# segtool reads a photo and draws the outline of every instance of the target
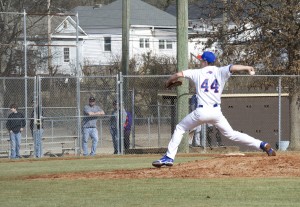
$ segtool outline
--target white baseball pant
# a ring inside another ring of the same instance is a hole
[[[229,139],[246,145],[260,150],[260,144],[262,141],[254,138],[244,133],[233,130],[227,120],[224,116],[221,111],[221,107],[219,106],[213,107],[215,106],[203,106],[202,108],[198,108],[190,113],[177,124],[171,139],[168,146],[167,156],[173,159],[175,158],[179,145],[182,139],[184,133],[192,129],[201,124],[206,123],[215,125],[224,136]]]

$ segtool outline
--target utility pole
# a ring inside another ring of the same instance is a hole
[[[121,64],[122,74],[124,75],[128,75],[129,61],[129,42],[130,20],[130,4],[131,6],[130,0],[123,0],[122,3],[122,60]],[[123,78],[120,73],[119,81],[124,83],[122,84],[124,85],[120,85],[119,89],[119,100],[121,101],[119,104],[119,127],[120,131],[119,136],[119,150],[118,150],[120,154],[123,154],[124,142],[123,126],[122,122],[123,118],[122,108],[124,107],[127,111],[130,108],[128,102],[129,104],[128,82],[127,78]]]
[[[188,68],[188,0],[177,0],[177,71],[179,72]],[[177,121],[183,119],[189,112],[189,105],[188,96],[189,90],[188,86],[189,82],[185,80],[181,87],[177,87]],[[187,153],[189,150],[188,139],[188,135],[185,134],[180,145],[178,149],[179,152]]]
[[[122,60],[121,64],[122,72],[123,75],[128,75],[129,61],[129,40],[130,20],[130,10],[131,0],[123,0],[122,3],[122,8],[123,6],[122,13]],[[123,80],[123,96],[125,99],[126,106],[128,104],[127,99],[128,96],[129,98],[128,89],[128,82],[126,78],[124,79]]]
[[[225,52],[225,48],[227,44],[226,36],[225,34],[227,33],[228,27],[228,0],[223,0],[224,8],[223,15],[222,30],[221,47],[222,51]]]
[[[51,0],[47,0],[47,14],[48,12],[47,19],[47,27],[48,25],[47,32],[48,48],[48,69],[51,76],[52,74],[52,59],[51,42],[51,19],[50,12]]]

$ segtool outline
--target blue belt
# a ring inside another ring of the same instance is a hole
[[[213,107],[217,107],[219,105],[217,103],[213,105]],[[205,106],[201,105],[198,105],[199,108],[203,108]]]

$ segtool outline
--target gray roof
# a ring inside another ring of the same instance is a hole
[[[48,32],[48,17],[46,16],[32,16],[28,15],[26,19],[27,33],[28,36],[37,36],[35,35],[43,36],[47,36]],[[65,17],[57,16],[53,16],[51,19],[51,27],[53,33],[55,31],[53,30],[67,18]]]
[[[86,31],[94,29],[107,29],[122,28],[122,0],[118,0],[111,3],[112,4],[105,5],[99,8],[90,6],[82,6],[76,7],[71,11],[75,13],[78,12],[79,20],[79,25]],[[131,0],[130,19],[130,25],[139,25],[162,26],[176,26],[176,20],[175,16],[163,11],[140,0]]]
[[[26,19],[27,32],[27,36],[33,39],[37,39],[46,38],[48,35],[48,17],[44,15],[45,16],[40,16],[32,15],[34,16],[29,15]],[[56,32],[57,27],[65,21],[66,21],[71,17],[63,16],[55,16],[55,15],[51,17],[51,31],[52,35],[58,36],[61,35],[76,36],[76,32],[72,33],[66,33]],[[79,35],[85,35],[83,31],[79,27]],[[73,22],[69,20],[69,22],[74,26],[72,27],[76,28],[76,22]],[[20,35],[23,36],[23,35],[24,34]]]

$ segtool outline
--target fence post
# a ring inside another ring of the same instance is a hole
[[[27,114],[28,109],[26,108],[28,107],[27,104],[28,101],[27,100],[28,89],[27,78],[27,33],[26,33],[27,31],[26,26],[27,28],[26,21],[26,12],[24,8],[23,17],[24,24],[23,28],[24,36],[24,69],[25,87],[25,105],[24,103],[25,109],[25,117],[26,123],[28,119]],[[26,144],[25,148],[27,149],[28,137],[28,131],[26,126],[25,128],[25,136]]]
[[[161,122],[159,121],[161,121],[160,108],[160,103],[158,100],[157,106],[158,104],[157,109],[157,118],[158,132],[158,147],[161,147],[161,138],[160,133],[161,135],[161,130],[160,126]]]
[[[132,148],[135,148],[135,106],[134,108],[135,104],[135,90],[133,87],[132,92],[132,129],[131,127],[132,134],[131,132],[132,136],[132,142],[131,144]]]
[[[123,117],[123,110],[124,106],[123,93],[123,77],[122,72],[120,72],[118,84],[119,85],[118,90],[118,95],[119,99],[118,104],[118,138],[119,138],[118,145],[118,154],[123,154],[124,150],[124,138],[123,121],[122,123]]]
[[[79,156],[81,153],[82,146],[81,137],[81,111],[80,98],[81,100],[80,91],[80,86],[81,72],[79,66],[79,24],[78,11],[76,14],[76,79],[77,89],[76,87],[77,97],[77,133],[78,141],[77,139],[78,145],[78,146],[75,153]],[[74,146],[75,148],[77,147],[75,146]]]
[[[201,138],[202,143],[200,143],[203,147],[205,152],[206,150],[207,136],[207,124],[202,124],[201,127],[201,134],[202,140]]]
[[[278,86],[278,108],[279,106],[278,113],[278,149],[281,149],[281,145],[280,147],[281,143],[281,106],[282,108],[281,103],[282,87],[282,77],[279,77]]]
[[[99,121],[100,127],[99,128],[99,132],[100,136],[98,137],[100,137],[99,142],[100,140],[100,146],[103,146],[103,122],[101,118]]]

